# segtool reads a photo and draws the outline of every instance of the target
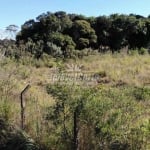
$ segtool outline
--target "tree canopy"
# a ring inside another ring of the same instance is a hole
[[[35,19],[37,20],[31,19],[27,21],[22,25],[21,30],[18,34],[16,38],[17,43],[23,42],[24,43],[28,42],[29,37],[35,44],[38,41],[43,41],[43,52],[49,52],[46,49],[48,41],[49,42],[61,48],[62,54],[65,54],[68,48],[73,50],[81,50],[87,48],[98,49],[101,47],[108,47],[112,52],[117,51],[127,46],[131,49],[138,48],[138,49],[142,48],[148,48],[150,41],[150,17],[144,17],[140,15],[132,14],[128,15],[120,14],[113,14],[109,16],[87,17],[82,15],[72,14],[68,14],[63,11],[59,11],[54,13],[48,12],[40,15]]]

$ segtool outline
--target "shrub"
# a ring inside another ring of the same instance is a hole
[[[138,51],[139,54],[143,55],[148,54],[148,49],[144,48],[140,48]]]
[[[143,88],[139,87],[136,87],[133,92],[134,97],[135,95],[136,100],[141,101],[143,101],[150,100],[150,88],[146,87],[141,87]]]
[[[89,39],[84,38],[80,38],[78,42],[78,46],[80,50],[81,49],[85,48],[89,46]]]
[[[132,56],[139,54],[138,50],[136,49],[133,49],[129,50],[129,55],[133,55]]]
[[[49,42],[47,42],[45,49],[45,51],[46,53],[55,57],[61,56],[62,54],[61,47],[58,46],[53,43]]]
[[[0,133],[0,150],[37,150],[39,149],[37,145],[25,132],[17,130],[13,127],[8,124],[9,123],[4,120],[5,119],[0,118],[0,130],[1,128]]]

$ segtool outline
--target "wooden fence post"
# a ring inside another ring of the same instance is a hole
[[[21,106],[21,129],[24,130],[25,126],[25,104],[24,95],[31,86],[28,84],[22,91],[20,96],[20,100],[21,104],[20,102]]]

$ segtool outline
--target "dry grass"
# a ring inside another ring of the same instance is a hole
[[[85,70],[97,73],[100,72],[105,72],[107,77],[109,78],[112,83],[117,83],[120,81],[121,81],[128,84],[138,86],[142,86],[150,84],[150,56],[148,55],[143,55],[145,56],[139,55],[133,56],[121,55],[117,54],[113,56],[109,54],[104,54],[106,55],[95,56],[91,56],[78,61],[78,64],[83,64]]]
[[[54,101],[52,97],[48,95],[45,89],[45,84],[51,83],[50,76],[53,70],[48,67],[42,67],[36,68],[35,66],[18,64],[12,60],[3,60],[6,62],[0,62],[0,83],[7,82],[7,80],[11,87],[9,90],[5,83],[4,85],[0,84],[6,93],[0,92],[0,105],[2,106],[3,103],[2,98],[2,94],[8,94],[7,101],[9,104],[8,108],[9,109],[9,119],[18,126],[20,125],[20,93],[28,83],[31,87],[25,96],[26,98],[26,129],[33,137],[37,137],[37,135],[41,135],[46,134],[45,128],[42,127],[43,124],[49,126],[44,120],[43,117],[45,112],[45,108],[49,107],[49,106],[53,105]],[[150,55],[139,55],[133,56],[121,55],[117,54],[115,55],[106,54],[102,55],[94,55],[85,57],[81,60],[69,60],[63,63],[62,62],[58,65],[64,67],[63,69],[69,64],[74,64],[83,65],[82,70],[84,71],[96,73],[104,73],[105,75],[99,79],[99,81],[93,83],[96,84],[105,84],[111,86],[122,84],[126,84],[134,86],[139,86],[141,87],[150,85]],[[10,92],[7,93],[7,90]]]

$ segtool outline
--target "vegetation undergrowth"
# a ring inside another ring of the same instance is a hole
[[[150,127],[150,113],[149,109],[150,103],[150,67],[150,60],[148,54],[141,55],[137,54],[127,55],[119,53],[113,54],[108,53],[106,54],[100,54],[85,56],[81,59],[66,59],[65,61],[45,56],[46,61],[42,59],[38,60],[34,58],[27,57],[22,60],[16,61],[16,59],[10,58],[5,58],[0,61],[0,117],[4,123],[13,124],[13,128],[15,128],[15,134],[10,131],[1,129],[0,141],[5,141],[0,145],[9,147],[9,149],[15,149],[20,144],[14,142],[19,141],[27,144],[30,136],[35,141],[32,149],[50,150],[51,149],[63,150],[78,149],[85,149],[120,150],[148,150],[150,147],[149,143]],[[31,84],[31,87],[24,96],[26,105],[25,114],[25,127],[24,131],[19,131],[16,129],[20,128],[20,94],[27,84]],[[7,136],[2,136],[3,134],[7,134]],[[24,135],[25,131],[27,135],[29,136]],[[26,146],[22,146],[26,149]]]

